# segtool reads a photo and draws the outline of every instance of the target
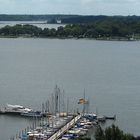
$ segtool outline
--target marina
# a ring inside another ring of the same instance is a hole
[[[79,99],[80,100],[76,103],[80,105],[81,105],[82,108],[80,112],[77,110],[77,112],[73,113],[68,111],[62,112],[61,108],[64,104],[61,106],[62,101],[64,101],[60,88],[56,85],[56,86],[53,93],[51,99],[52,101],[53,102],[49,103],[49,99],[46,103],[46,108],[44,102],[42,105],[42,111],[33,111],[32,109],[24,107],[20,105],[9,105],[8,103],[8,109],[5,108],[5,111],[1,111],[1,114],[7,114],[7,115],[11,114],[15,115],[19,115],[23,117],[30,117],[34,120],[32,126],[26,127],[28,128],[24,130],[23,129],[21,133],[15,135],[14,137],[10,138],[10,140],[64,140],[73,139],[81,137],[86,136],[88,130],[99,125],[99,123],[104,123],[107,119],[111,119],[115,120],[116,116],[112,117],[102,116],[97,116],[97,114],[93,113],[88,113],[89,100],[86,100],[85,93],[85,89],[84,92],[84,97]],[[68,106],[67,104],[67,108],[68,110]]]
[[[8,109],[5,109],[3,112],[2,110],[0,111],[1,115],[16,115],[24,117],[30,117],[35,120],[34,121],[33,125],[22,131],[21,133],[15,135],[17,136],[10,138],[10,140],[41,140],[61,140],[72,139],[84,136],[87,134],[88,130],[92,128],[93,126],[97,126],[100,122],[102,123],[106,121],[107,119],[111,119],[115,120],[116,118],[116,116],[112,117],[102,116],[97,116],[96,114],[92,113],[85,113],[85,110],[81,113],[78,112],[74,114],[70,113],[69,114],[65,113],[56,113],[55,115],[51,114],[47,115],[42,112],[36,112],[29,108],[26,108],[20,105],[9,105],[8,103]],[[82,106],[84,107],[85,106],[85,102],[80,104],[84,105]],[[40,118],[38,121],[37,118]]]
[[[89,130],[90,129],[95,126],[95,127],[98,126],[99,122],[103,122],[99,120],[98,121],[97,116],[94,115],[96,114],[85,114],[80,113],[76,114],[70,115],[64,117],[60,117],[57,113],[57,116],[51,116],[49,119],[50,121],[43,124],[37,125],[33,125],[33,127],[28,128],[23,131],[18,135],[17,135],[9,140],[12,140],[49,140],[63,140],[74,139],[80,137],[86,136],[86,135]],[[88,116],[89,116],[89,115],[94,118],[91,122],[87,117]]]

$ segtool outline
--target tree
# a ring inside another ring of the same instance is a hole
[[[98,126],[95,133],[95,140],[105,140],[105,137],[103,129],[99,126]]]
[[[130,134],[126,134],[116,126],[115,125],[111,125],[113,126],[106,128],[104,131],[100,126],[96,129],[95,136],[95,140],[135,140],[134,136]]]

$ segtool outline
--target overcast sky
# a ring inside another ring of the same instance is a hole
[[[140,15],[140,0],[0,0],[0,14],[73,14],[92,15]]]

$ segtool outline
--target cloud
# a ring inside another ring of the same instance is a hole
[[[100,14],[113,15],[120,15],[137,14],[137,16],[140,12],[140,0],[0,0],[0,13],[3,14],[41,14],[56,13],[63,14],[91,14],[96,15]]]
[[[140,3],[140,0],[81,0],[83,4],[84,3],[96,3],[94,4],[98,3],[109,4],[113,3],[116,4],[128,3],[126,4],[135,3]]]
[[[81,0],[82,4],[88,4],[94,2],[94,0]]]

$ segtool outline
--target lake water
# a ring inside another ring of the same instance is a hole
[[[13,26],[17,24],[22,24],[23,25],[28,24],[33,25],[39,27],[43,29],[45,28],[49,28],[49,29],[53,28],[57,29],[58,27],[63,26],[64,28],[65,24],[48,24],[44,22],[46,21],[0,21],[0,28],[7,26],[5,25]]]
[[[70,107],[71,110],[77,107],[77,102],[79,98],[83,97],[84,88],[86,92],[86,96],[90,101],[90,110],[95,112],[96,108],[99,114],[110,116],[117,114],[117,119],[115,123],[117,125],[126,132],[132,133],[137,136],[140,135],[140,125],[139,121],[140,115],[140,53],[140,47],[139,42],[128,42],[84,40],[78,40],[40,39],[30,39],[18,38],[16,39],[0,39],[0,107],[4,107],[7,103],[23,105],[35,109],[40,109],[42,102],[45,102],[50,96],[53,91],[56,84],[62,89],[65,89],[65,94],[69,97]],[[31,120],[18,117],[0,115],[0,135],[2,140],[6,140],[13,136],[17,133],[31,124]]]

